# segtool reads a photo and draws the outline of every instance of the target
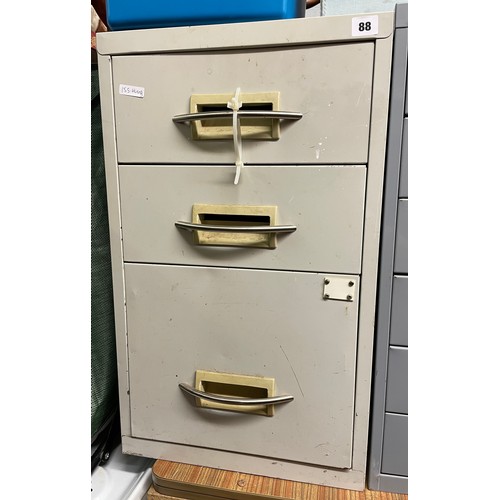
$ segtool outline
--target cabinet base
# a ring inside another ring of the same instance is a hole
[[[158,461],[172,461],[212,469],[218,473],[231,471],[248,475],[262,476],[276,480],[283,480],[351,490],[363,491],[365,487],[365,472],[348,469],[330,469],[293,462],[279,461],[263,457],[239,454],[215,450],[155,441],[151,441],[123,436],[122,441],[122,448],[124,453],[154,458]]]

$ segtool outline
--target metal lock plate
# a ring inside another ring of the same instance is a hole
[[[356,298],[357,288],[357,278],[353,277],[341,277],[332,275],[334,276],[325,276],[324,283],[323,298],[326,300],[338,300],[352,302]]]

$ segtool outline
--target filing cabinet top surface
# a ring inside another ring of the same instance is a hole
[[[376,34],[360,36],[353,35],[352,26],[353,15],[316,17],[285,20],[184,27],[108,32],[97,34],[97,52],[102,55],[135,54],[145,53],[226,49],[233,48],[288,45],[350,41],[364,41],[385,38],[393,34],[394,24],[394,13],[390,12],[369,14],[378,16],[378,29]]]

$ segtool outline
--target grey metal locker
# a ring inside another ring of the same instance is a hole
[[[371,418],[368,484],[369,489],[403,493],[408,493],[408,276],[408,121],[407,106],[408,24],[408,4],[397,4],[396,9],[396,22],[392,76],[387,158],[384,192],[384,215],[382,223],[376,333]]]
[[[113,266],[122,439],[122,449],[126,453],[358,490],[365,487],[377,274],[394,18],[393,13],[370,13],[371,30],[360,29],[358,16],[318,17],[280,21],[103,33],[98,35],[98,44]]]

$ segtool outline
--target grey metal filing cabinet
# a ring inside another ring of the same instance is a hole
[[[97,35],[112,257],[122,439],[125,453],[359,490],[365,487],[378,255],[394,20],[392,13],[320,18],[104,33]]]
[[[397,4],[396,9],[393,65],[391,90],[386,173],[385,180],[379,280],[379,294],[377,310],[376,347],[375,351],[368,483],[370,489],[404,493],[408,493],[408,119],[407,96],[408,36],[408,4]]]

